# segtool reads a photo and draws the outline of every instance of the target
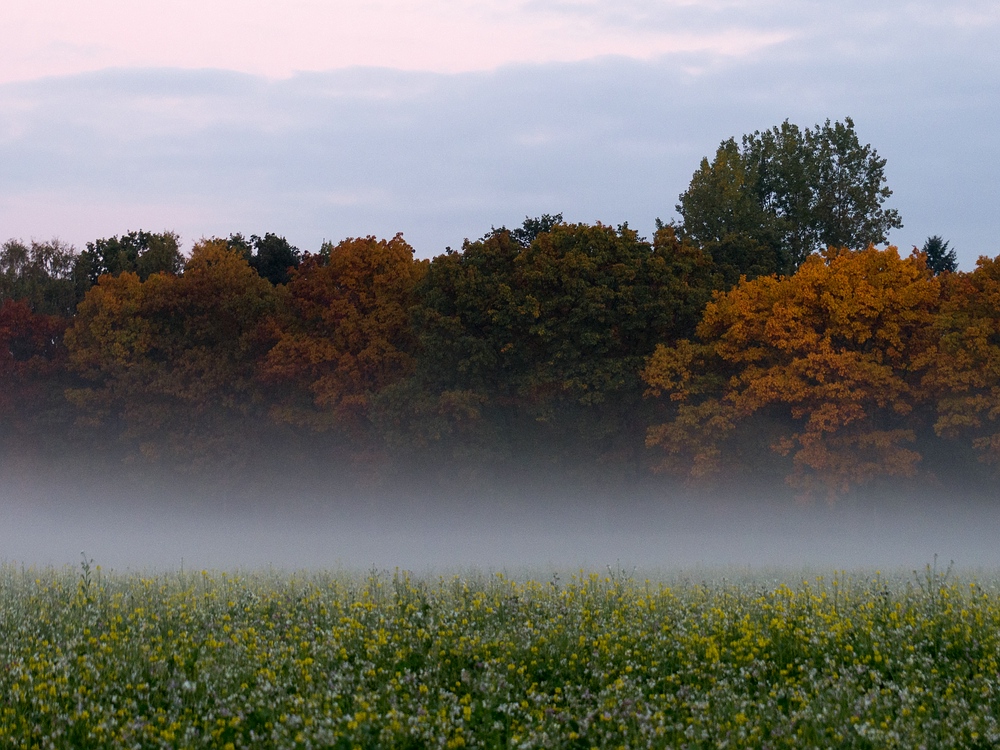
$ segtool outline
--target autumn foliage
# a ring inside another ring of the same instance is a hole
[[[277,309],[277,294],[273,286],[259,275],[221,239],[197,243],[181,274],[153,273],[143,282],[135,272],[101,276],[78,307],[75,319],[66,336],[70,370],[80,378],[79,386],[67,390],[67,397],[78,409],[78,424],[105,429],[146,457],[155,457],[165,452],[188,463],[238,453],[243,439],[253,436],[263,409],[255,366],[269,348],[263,324]]]
[[[945,278],[940,313],[935,319],[933,356],[924,383],[925,389],[936,395],[934,430],[940,438],[968,440],[982,460],[991,463],[1000,462],[1000,258],[981,257],[974,271],[966,274],[950,274]]]
[[[727,462],[726,442],[754,431],[767,435],[772,451],[792,457],[791,483],[806,490],[819,485],[836,494],[880,476],[913,476],[922,457],[913,447],[925,408],[934,395],[925,387],[936,349],[934,322],[941,302],[941,286],[918,253],[902,259],[892,246],[886,250],[833,250],[810,256],[792,277],[763,277],[739,284],[707,305],[697,332],[698,342],[658,347],[642,374],[653,396],[665,396],[677,405],[673,419],[649,429],[647,444],[664,450],[667,459],[660,466],[700,476],[724,470]]]
[[[26,448],[25,439],[35,440],[65,415],[65,404],[61,396],[61,389],[65,384],[66,351],[62,341],[68,320],[58,316],[35,313],[24,300],[7,300],[0,303],[0,384],[0,440],[8,451],[20,452]]]
[[[983,257],[973,272],[935,271],[920,251],[903,256],[895,248],[835,249],[808,255],[794,273],[731,280],[731,269],[666,225],[648,242],[628,227],[574,224],[549,216],[517,230],[500,229],[429,260],[419,260],[402,236],[353,238],[292,259],[297,264],[266,278],[234,240],[200,240],[179,269],[101,274],[85,292],[78,292],[65,246],[7,244],[10,269],[0,292],[0,431],[7,456],[27,446],[69,444],[135,462],[156,462],[191,470],[225,464],[247,466],[283,451],[315,451],[322,461],[393,460],[444,467],[463,464],[658,471],[694,482],[757,476],[782,478],[801,492],[838,496],[870,483],[936,478],[943,454],[984,466],[1000,462],[1000,262]],[[70,315],[62,301],[75,295],[81,299]]]
[[[278,391],[271,414],[280,420],[321,429],[340,428],[354,433],[365,432],[372,399],[388,386],[411,374],[415,366],[414,339],[409,319],[416,286],[426,271],[427,262],[413,260],[413,250],[399,234],[387,241],[373,237],[350,239],[325,249],[323,254],[308,257],[292,274],[285,290],[283,313],[274,318],[275,343],[262,361],[261,374]]]

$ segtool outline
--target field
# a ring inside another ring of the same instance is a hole
[[[976,580],[932,567],[914,574],[846,573],[800,576],[675,576],[647,582],[616,570],[539,580],[480,574],[417,578],[404,572],[314,573],[177,571],[142,575],[107,573],[87,560],[77,569],[0,568],[0,746],[14,748],[185,748],[726,747],[987,748],[1000,742],[998,687],[1000,655],[1000,588],[992,575]]]

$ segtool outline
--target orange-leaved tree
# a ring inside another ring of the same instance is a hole
[[[642,374],[652,396],[667,396],[675,406],[672,420],[649,429],[647,444],[665,451],[662,468],[684,471],[695,477],[724,471],[739,445],[760,440],[765,431],[773,451],[793,459],[789,483],[808,493],[821,486],[832,496],[881,476],[912,476],[921,457],[914,447],[920,409],[929,399],[922,382],[935,341],[933,322],[940,300],[940,285],[918,253],[902,259],[894,246],[882,251],[871,247],[863,251],[833,250],[810,256],[793,275],[763,277],[742,283],[711,301],[697,330],[698,341],[658,347]]]
[[[298,268],[291,271],[283,313],[275,318],[276,343],[261,365],[264,380],[281,388],[272,414],[277,420],[324,430],[338,428],[356,436],[365,429],[372,398],[388,386],[411,373],[414,363],[409,317],[415,287],[426,271],[427,262],[414,259],[412,247],[398,234],[388,241],[371,237],[346,239],[335,246],[326,246],[321,254],[307,257]]]

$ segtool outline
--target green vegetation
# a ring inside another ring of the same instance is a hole
[[[107,574],[85,560],[79,571],[0,569],[0,745],[12,748],[166,748],[681,747],[987,748],[1000,743],[1000,710],[996,683],[1000,659],[1000,589],[995,581],[961,581],[935,568],[907,577],[844,573],[788,580],[640,581],[620,572],[521,582],[502,575],[413,578],[405,573],[215,573]]]

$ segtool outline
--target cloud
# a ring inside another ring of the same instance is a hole
[[[785,11],[793,36],[736,58],[707,48],[660,54],[641,60],[619,55],[572,62],[507,64],[493,70],[444,73],[367,67],[297,73],[283,79],[228,70],[123,68],[0,85],[0,238],[59,235],[76,244],[133,229],[175,229],[189,241],[212,234],[280,232],[303,249],[317,250],[322,240],[402,231],[425,257],[502,224],[517,225],[525,216],[562,211],[569,220],[622,222],[649,234],[655,218],[669,219],[700,158],[713,153],[720,140],[790,120],[804,126],[852,115],[861,137],[888,159],[887,175],[905,226],[891,238],[905,249],[937,233],[950,240],[967,268],[979,253],[995,254],[998,146],[995,134],[1000,124],[993,27],[971,27],[954,15],[921,17],[925,3],[894,2],[895,17],[877,9],[862,28],[852,26],[871,4],[846,1],[840,17],[824,3],[644,3],[624,3],[619,24],[663,22],[674,12],[696,33],[708,33],[712,20],[729,13],[746,25],[767,28]],[[524,5],[522,13],[575,15],[595,24],[616,11],[609,3]],[[996,19],[989,6],[970,2],[962,8]],[[485,12],[502,14],[509,4],[487,3]]]
[[[518,2],[514,0],[342,0],[177,0],[162,4],[92,0],[84,5],[52,0],[8,0],[5,9],[5,43],[0,50],[0,80],[8,82],[118,67],[166,67],[227,69],[271,77],[287,77],[296,72],[362,66],[455,73],[496,68],[506,64],[581,60],[607,54],[644,58],[674,52],[706,50],[725,55],[744,55],[788,37],[784,27],[747,26],[743,13],[720,13],[711,2],[703,8],[678,3],[648,2]]]

